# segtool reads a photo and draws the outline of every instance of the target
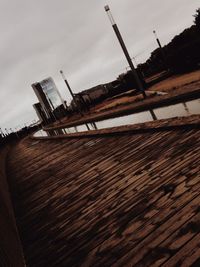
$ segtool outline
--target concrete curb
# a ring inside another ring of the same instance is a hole
[[[200,88],[199,88],[192,91],[188,90],[181,91],[181,89],[178,89],[174,92],[170,94],[159,96],[152,98],[146,99],[142,102],[138,102],[117,108],[115,110],[111,110],[99,113],[99,114],[90,115],[71,122],[68,122],[49,127],[44,127],[44,130],[48,131],[51,130],[56,130],[64,128],[69,128],[75,126],[81,125],[87,123],[96,122],[122,116],[138,113],[150,110],[150,109],[154,109],[176,104],[186,101],[191,101],[196,99],[200,97]]]
[[[169,131],[181,129],[200,129],[200,115],[191,115],[193,116],[185,117],[160,120],[144,123],[132,125],[123,126],[115,127],[99,130],[95,130],[77,133],[56,136],[40,137],[34,137],[32,134],[31,138],[37,140],[58,140],[60,139],[79,138],[95,137],[102,136],[106,137],[125,134],[136,134],[152,132],[159,131]]]

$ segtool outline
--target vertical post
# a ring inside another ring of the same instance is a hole
[[[168,70],[168,65],[166,60],[166,56],[163,48],[159,39],[155,30],[153,32],[155,36],[157,43],[160,49],[164,64],[166,69]]]
[[[153,32],[155,36],[157,42],[160,49],[162,49],[162,46],[160,41],[155,30]]]
[[[146,98],[146,94],[144,90],[143,85],[140,79],[134,66],[128,51],[122,37],[118,27],[114,20],[114,19],[110,11],[110,9],[108,5],[106,5],[105,8],[105,10],[107,13],[111,23],[114,31],[117,37],[122,49],[130,67],[134,76],[138,89],[140,90],[143,95],[144,98]]]
[[[62,70],[60,72],[64,81],[65,81],[65,83],[73,99],[75,104],[76,104],[78,110],[81,116],[83,116],[82,111],[81,113],[81,108],[79,107],[74,94],[73,93],[71,88]],[[90,130],[90,129],[87,124],[88,123],[85,124],[88,130]]]
[[[90,130],[90,129],[87,123],[85,124],[88,130],[89,132]]]
[[[60,72],[64,81],[65,81],[65,83],[73,99],[75,102],[75,97],[69,84],[62,70]]]
[[[149,111],[152,117],[152,118],[154,121],[158,119],[157,118],[155,114],[153,109],[150,109]]]
[[[92,124],[95,130],[98,130],[98,128],[95,122],[92,123]]]
[[[188,107],[186,103],[187,102],[184,102],[182,103],[186,112],[189,117],[190,113],[190,112]]]
[[[73,92],[72,91],[72,90],[64,74],[62,70],[60,72],[65,83],[71,95],[73,100],[74,100],[74,104],[75,103],[78,110],[81,116],[82,116],[82,114],[81,109],[80,109],[76,100],[76,98]]]

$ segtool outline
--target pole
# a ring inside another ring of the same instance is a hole
[[[155,36],[157,42],[160,49],[162,49],[162,46],[160,41],[155,30],[153,32]]]
[[[62,70],[60,72],[64,81],[65,81],[67,87],[74,101],[75,101],[75,97],[69,84]]]
[[[140,79],[134,66],[128,51],[122,37],[118,27],[114,20],[114,19],[110,11],[110,9],[108,5],[106,5],[105,8],[105,10],[107,13],[111,23],[114,31],[117,37],[122,49],[130,67],[134,76],[138,89],[140,90],[143,95],[144,98],[146,98],[146,93],[145,93],[143,85]]]
[[[153,109],[150,109],[149,111],[152,117],[152,118],[154,121],[158,119],[157,118],[155,114]]]
[[[166,60],[166,56],[163,48],[159,39],[155,30],[153,32],[155,36],[157,43],[160,49],[164,64],[166,69],[168,70],[168,65]]]
[[[60,72],[64,81],[65,81],[65,83],[71,95],[78,110],[81,116],[83,115],[81,111],[81,108],[79,106],[75,96],[74,93],[73,93],[71,88],[62,70]]]
[[[90,129],[87,123],[85,124],[88,130],[89,132],[90,130]]]

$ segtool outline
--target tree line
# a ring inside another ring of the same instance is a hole
[[[150,58],[144,63],[139,65],[138,68],[146,77],[150,76],[167,69],[174,73],[181,73],[191,71],[200,68],[200,8],[198,8],[194,17],[194,23],[191,27],[186,29],[178,35],[173,38],[171,42],[163,47],[162,51],[158,48],[152,52]]]

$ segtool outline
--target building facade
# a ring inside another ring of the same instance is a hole
[[[48,123],[48,119],[49,119],[48,115],[43,109],[41,104],[39,103],[37,103],[33,105],[33,107],[35,110],[38,117],[40,121],[40,122],[45,124]]]
[[[65,106],[64,102],[55,84],[54,80],[50,77],[48,78],[43,80],[43,81],[32,84],[32,87],[42,107],[42,109],[46,114],[47,118],[51,118],[53,115],[53,111],[59,107],[60,106]]]

